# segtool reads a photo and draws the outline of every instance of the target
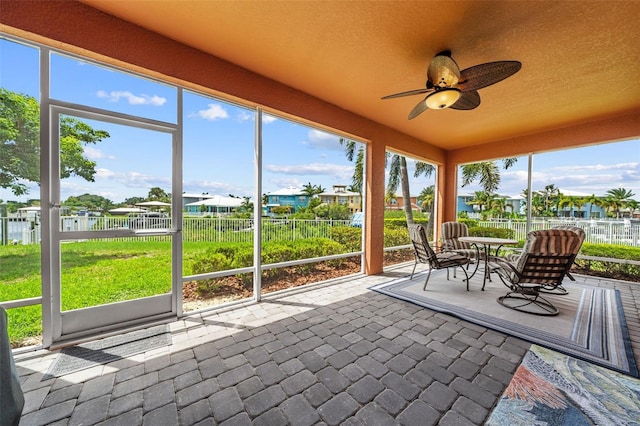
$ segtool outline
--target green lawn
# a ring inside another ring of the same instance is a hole
[[[169,242],[142,241],[88,241],[62,245],[62,310],[69,310],[143,297],[171,292],[171,248]],[[40,245],[18,245],[16,246],[0,246],[0,302],[41,296]],[[13,344],[26,338],[40,335],[42,331],[41,320],[41,305],[8,309],[9,321],[9,335]],[[205,252],[211,243],[196,242],[184,244],[184,273],[189,275],[191,267],[191,259],[199,253]]]

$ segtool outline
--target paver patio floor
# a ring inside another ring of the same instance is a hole
[[[164,347],[59,377],[42,380],[58,352],[42,350],[15,355],[26,401],[20,425],[215,425],[313,425],[318,424],[377,425],[396,424],[419,425],[482,425],[513,376],[529,346],[528,342],[367,290],[370,286],[408,274],[412,267],[406,265],[375,276],[354,276],[265,297],[263,301],[192,314],[170,324],[173,344]],[[640,353],[639,285],[602,279],[602,285],[620,288],[636,359]]]

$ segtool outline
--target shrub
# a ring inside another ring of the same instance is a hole
[[[391,218],[385,217],[384,221],[385,225],[385,228],[404,228],[406,231],[407,225],[406,217],[393,217]],[[414,217],[414,223],[422,224],[426,227],[429,221],[428,218],[418,218]]]
[[[411,243],[407,229],[405,228],[385,227],[384,232],[384,247],[392,247],[409,244]]]
[[[633,281],[640,281],[640,266],[614,262],[600,261],[584,259],[576,259],[576,264],[582,273],[588,274]],[[588,256],[619,259],[636,260],[640,259],[640,247],[633,247],[620,245],[600,244],[584,243],[581,249],[580,254]]]
[[[515,235],[515,231],[514,229],[486,227],[475,226],[473,227],[469,227],[469,236],[475,236],[488,237],[499,238],[514,239]]]
[[[197,256],[193,261],[193,270],[194,274],[198,274],[229,269],[231,269],[231,262],[223,253],[207,253]],[[221,280],[217,279],[206,279],[198,281],[197,290],[198,294],[203,295],[212,293],[218,290],[222,284]]]
[[[332,240],[342,245],[346,250],[350,252],[357,251],[361,251],[362,229],[357,227],[340,226],[336,226],[331,228],[331,233],[330,235]]]

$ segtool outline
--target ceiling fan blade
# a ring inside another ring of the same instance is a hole
[[[451,57],[451,51],[444,51],[435,56],[431,62],[427,70],[428,82],[429,82],[438,87],[451,87],[457,84],[460,78],[460,71],[458,65]]]
[[[409,121],[410,120],[416,117],[426,110],[428,109],[427,103],[426,102],[426,98],[425,98],[419,102],[411,111],[408,116]]]
[[[471,91],[467,92],[463,92],[458,100],[453,105],[449,107],[450,109],[463,110],[471,110],[477,108],[481,102],[479,94],[477,91]]]
[[[418,89],[394,94],[385,96],[380,99],[388,99],[414,95],[427,93],[433,90],[432,88],[424,88],[422,89]]]
[[[500,61],[481,64],[462,70],[460,74],[460,81],[457,87],[463,92],[471,92],[494,84],[505,79],[519,71],[522,65],[520,61]]]

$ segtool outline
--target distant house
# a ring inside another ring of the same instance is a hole
[[[404,210],[404,200],[403,196],[394,195],[393,197],[389,198],[385,205],[386,210]],[[422,211],[421,207],[418,205],[416,196],[410,196],[411,207],[412,211]]]
[[[501,198],[505,199],[505,212],[508,213],[525,214],[525,206],[526,200],[521,195],[509,196],[511,195],[498,194],[496,198]],[[466,212],[471,215],[476,214],[480,214],[480,206],[471,203],[475,199],[475,195],[466,193],[467,194],[458,194],[457,201],[457,209],[458,213],[462,212]],[[483,206],[482,210],[489,210],[490,206]]]
[[[302,188],[294,187],[287,187],[282,189],[268,193],[267,195],[266,214],[269,215],[273,215],[273,208],[278,207],[290,206],[293,212],[297,212],[300,208],[304,208],[308,206],[310,198],[307,194],[304,194]]]
[[[360,212],[362,209],[362,198],[360,193],[348,191],[346,185],[333,185],[332,191],[326,191],[320,194],[319,197],[322,203],[329,204],[334,204],[347,205],[352,213]]]
[[[577,205],[560,207],[557,213],[557,217],[586,218],[602,218],[606,217],[606,212],[604,208],[588,202],[582,205],[576,206]],[[506,201],[506,212],[526,215],[526,198],[521,195],[510,196],[508,195],[498,194],[498,198],[504,198]],[[466,212],[470,215],[480,215],[480,206],[472,204],[475,194],[459,194],[457,198],[457,213]],[[584,198],[589,196],[589,194],[560,189],[560,193],[565,197],[573,197]],[[485,206],[482,210],[487,210],[491,207]]]
[[[219,195],[215,195],[213,196],[209,196],[205,199],[186,204],[185,209],[185,213],[198,215],[207,214],[214,214],[220,216],[232,213],[243,204],[243,200],[239,198],[221,196]]]
[[[196,194],[198,193],[183,193],[182,196],[182,209],[185,211],[191,211],[188,209],[186,209],[187,204],[190,204],[196,202],[201,201],[212,198],[214,196],[207,193]]]

